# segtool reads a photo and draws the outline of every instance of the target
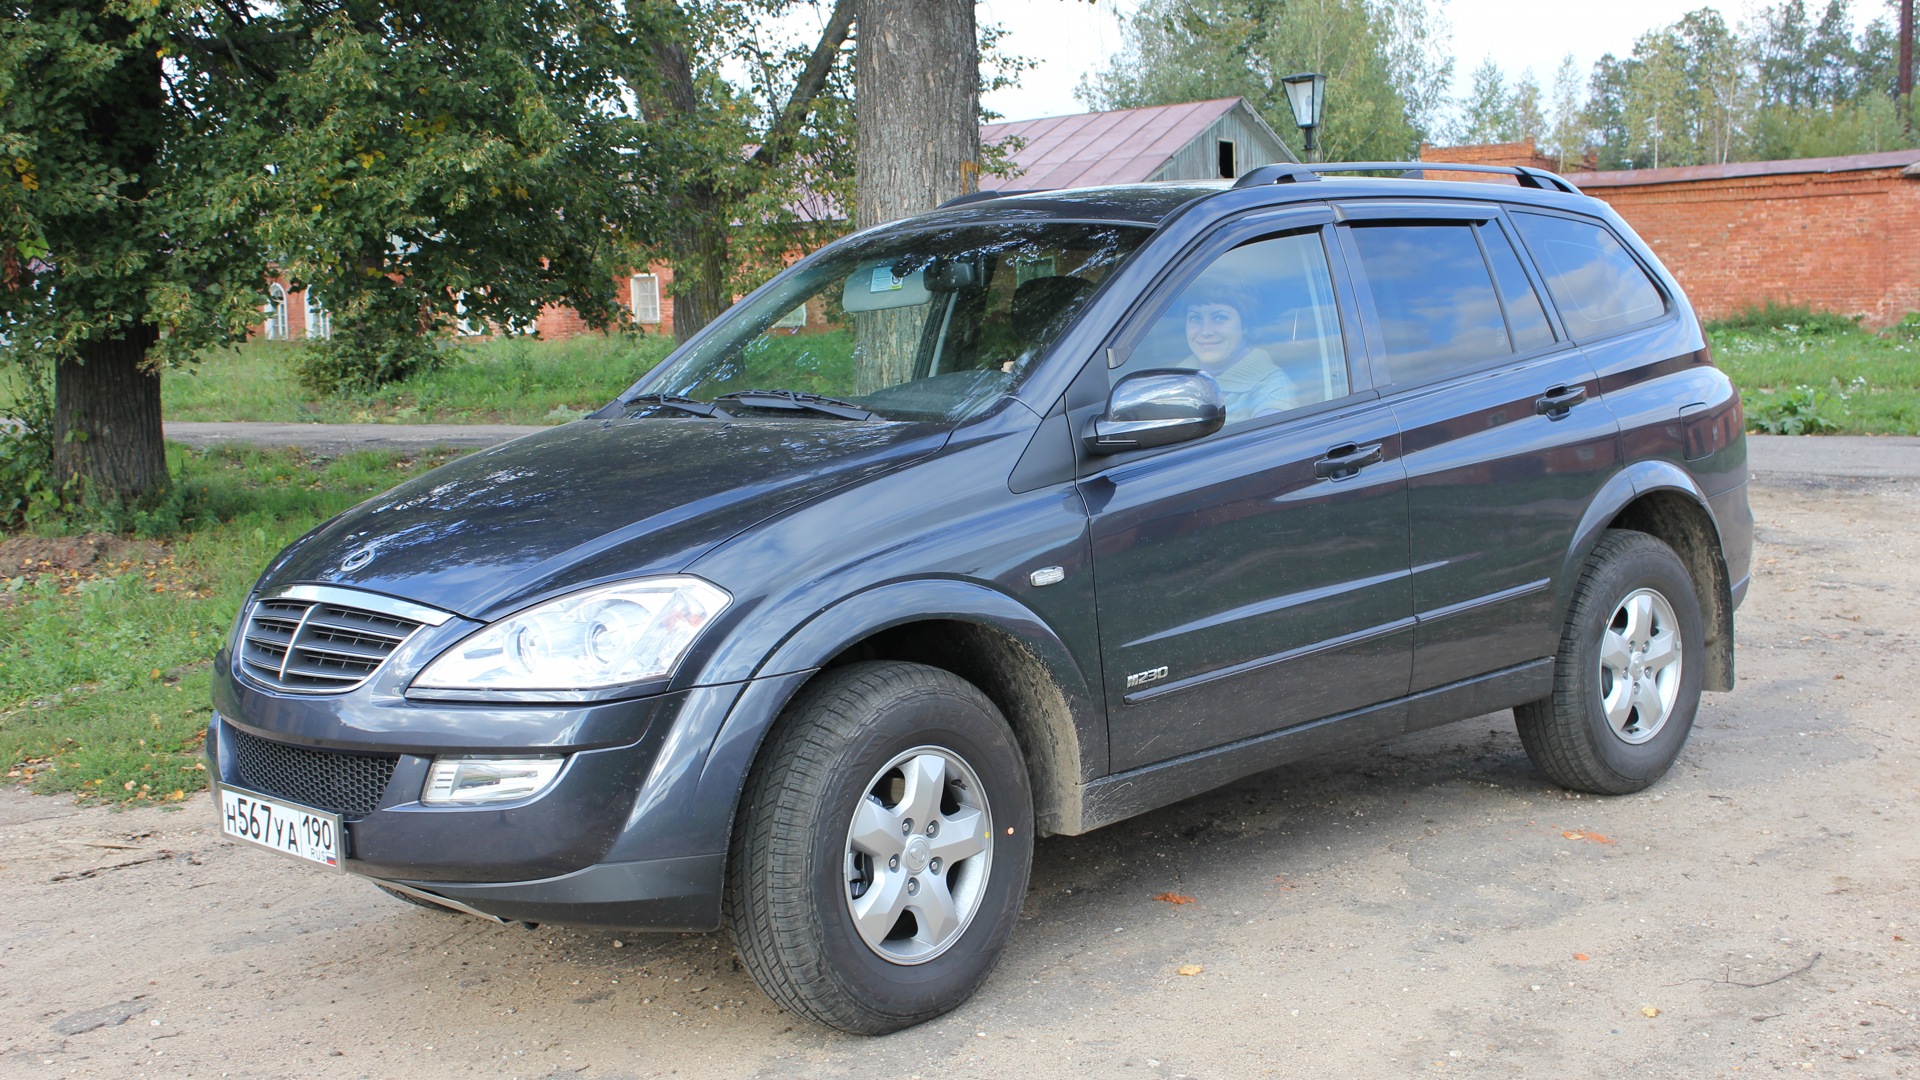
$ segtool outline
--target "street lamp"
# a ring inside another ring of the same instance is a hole
[[[1284,77],[1282,82],[1298,126],[1302,129],[1308,160],[1314,162],[1319,160],[1317,133],[1323,115],[1326,75],[1318,73],[1301,73]]]

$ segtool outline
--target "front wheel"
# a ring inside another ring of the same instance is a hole
[[[1550,697],[1514,710],[1520,738],[1533,764],[1561,786],[1597,794],[1623,794],[1644,789],[1664,775],[1688,739],[1701,692],[1704,655],[1702,615],[1688,569],[1670,547],[1649,534],[1614,529],[1603,535],[1577,583],[1555,660],[1554,691]]]
[[[743,795],[729,859],[727,914],[737,950],[749,973],[774,1002],[814,1021],[856,1034],[884,1034],[936,1017],[965,1001],[988,976],[1015,925],[1028,878],[1033,842],[1030,788],[1018,742],[993,704],[972,685],[943,670],[908,663],[865,663],[825,672],[790,706],[765,748]]]

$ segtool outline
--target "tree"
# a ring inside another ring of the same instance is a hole
[[[627,0],[649,55],[650,69],[632,75],[648,122],[647,139],[673,144],[680,163],[652,181],[670,209],[673,226],[640,253],[672,265],[675,337],[683,342],[718,316],[737,296],[775,272],[793,252],[818,244],[840,228],[839,210],[851,200],[852,126],[850,74],[844,49],[856,17],[857,0],[837,0],[812,44],[767,39],[774,16],[795,5],[779,0],[725,0],[703,3],[662,4],[651,0]],[[744,61],[744,83],[730,82],[724,70],[729,61]]]
[[[1328,74],[1327,101],[1319,142],[1329,160],[1401,160],[1411,157],[1435,124],[1453,68],[1444,53],[1446,30],[1421,0],[1317,0],[1311,4],[1280,0],[1145,0],[1124,28],[1124,51],[1081,82],[1078,95],[1095,108],[1128,108],[1240,95],[1291,145],[1297,145],[1297,130],[1280,78],[1300,70]]]
[[[34,349],[56,360],[56,474],[114,498],[149,496],[165,488],[158,367],[210,345],[241,340],[258,317],[270,271],[321,292],[345,334],[412,336],[463,303],[468,313],[500,323],[529,319],[545,302],[567,303],[592,321],[615,317],[609,260],[625,236],[647,236],[659,214],[645,194],[645,179],[665,170],[672,150],[636,137],[616,77],[634,47],[623,18],[598,0],[529,0],[481,5],[419,0],[398,6],[365,0],[328,0],[286,5],[8,0],[0,44],[0,147],[15,176],[0,189],[0,318],[15,350]]]
[[[1582,79],[1574,56],[1570,53],[1564,56],[1555,74],[1552,91],[1552,111],[1546,149],[1556,157],[1560,171],[1566,171],[1574,163],[1584,158],[1588,140],[1581,99]]]
[[[857,227],[866,227],[930,209],[953,197],[977,190],[980,170],[978,39],[973,0],[863,0],[857,58],[857,82],[867,90],[858,95],[858,143],[855,202]],[[905,381],[918,328],[910,311],[867,312],[856,322],[862,360],[857,385],[867,391]]]
[[[1471,74],[1469,91],[1461,106],[1462,118],[1453,138],[1459,144],[1504,143],[1515,139],[1516,121],[1513,98],[1506,86],[1504,72],[1490,55]]]

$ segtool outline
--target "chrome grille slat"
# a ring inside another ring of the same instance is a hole
[[[341,693],[357,687],[378,670],[385,660],[425,623],[337,601],[340,590],[333,590],[325,600],[302,597],[272,597],[256,602],[241,638],[237,667],[251,679],[278,690],[309,693]],[[370,606],[382,606],[390,601],[369,596]]]

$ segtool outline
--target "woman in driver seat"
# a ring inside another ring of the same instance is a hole
[[[1205,371],[1214,376],[1222,391],[1229,424],[1290,409],[1297,403],[1294,384],[1266,350],[1248,344],[1243,313],[1253,309],[1247,292],[1231,283],[1203,278],[1188,289],[1185,298],[1186,339],[1191,353],[1179,366]]]

